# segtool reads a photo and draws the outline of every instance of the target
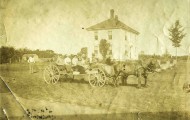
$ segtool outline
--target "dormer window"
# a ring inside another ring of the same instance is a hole
[[[95,40],[98,40],[98,31],[96,31],[94,32]]]
[[[108,39],[111,40],[112,40],[112,31],[108,31]]]

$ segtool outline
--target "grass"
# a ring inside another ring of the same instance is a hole
[[[1,75],[7,83],[11,89],[17,96],[28,99],[32,99],[62,102],[87,106],[90,106],[94,108],[99,108],[106,109],[107,111],[119,113],[124,112],[163,112],[186,111],[190,111],[187,105],[189,105],[190,95],[183,92],[182,87],[184,80],[186,76],[186,68],[184,62],[179,62],[177,66],[177,74],[178,82],[174,81],[173,80],[175,69],[169,70],[169,69],[160,73],[153,74],[149,75],[148,86],[147,88],[137,89],[136,87],[137,81],[135,77],[129,77],[128,81],[129,85],[125,86],[114,87],[107,85],[101,88],[94,88],[89,85],[88,82],[82,82],[82,83],[78,80],[73,81],[69,81],[62,78],[58,83],[54,85],[50,84],[46,84],[43,78],[43,69],[48,64],[44,63],[37,63],[35,67],[36,73],[30,75],[27,64],[4,64],[0,66]]]

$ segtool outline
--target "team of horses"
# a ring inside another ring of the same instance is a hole
[[[148,76],[148,75],[152,73],[159,72],[162,70],[166,70],[166,69],[174,67],[175,63],[174,62],[176,61],[170,62],[169,66],[167,62],[161,64],[159,60],[157,59],[152,58],[148,59],[134,61],[118,62],[116,62],[110,63],[110,60],[108,60],[107,65],[102,65],[104,70],[108,75],[112,75],[115,76],[115,80],[114,85],[117,86],[120,81],[118,80],[121,80],[122,85],[127,85],[127,81],[129,76],[134,76],[136,77],[138,82],[137,87],[137,88],[141,88],[142,84],[141,86],[142,81],[141,83],[142,78],[144,78],[144,84],[145,88],[147,86]],[[166,67],[162,68],[165,64],[167,64]],[[118,78],[118,75],[120,79],[116,79]]]
[[[157,72],[157,70],[155,69],[159,68],[158,64],[155,60],[151,59],[149,60],[143,61],[141,60],[137,61],[133,61],[121,62],[114,64],[114,68],[115,74],[116,76],[120,76],[120,80],[119,78],[120,81],[121,79],[122,85],[127,85],[127,81],[129,76],[131,76],[131,75],[136,77],[138,82],[137,88],[141,88],[141,82],[142,84],[141,80],[143,80],[140,78],[144,78],[144,85],[146,88],[147,84],[148,74],[155,72]],[[119,81],[115,81],[116,84],[117,86]]]

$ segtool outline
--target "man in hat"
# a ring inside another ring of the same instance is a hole
[[[33,55],[31,56],[30,56],[28,60],[29,66],[29,71],[30,73],[34,73],[34,66],[35,60]]]

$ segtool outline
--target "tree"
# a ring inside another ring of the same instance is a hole
[[[11,64],[12,60],[12,56],[13,57],[15,53],[15,49],[12,47],[8,47],[2,46],[0,49],[0,61],[1,65],[3,63],[9,63],[10,62]]]
[[[99,46],[99,50],[103,58],[104,61],[106,58],[106,56],[108,52],[110,45],[107,41],[108,40],[102,39],[100,42]]]
[[[88,48],[87,47],[83,47],[83,49],[82,47],[80,52],[85,59],[87,58],[88,52]]]
[[[175,24],[170,27],[169,30],[169,38],[172,42],[172,44],[176,49],[176,61],[177,59],[177,48],[181,46],[181,44],[180,44],[182,40],[185,36],[184,30],[182,26],[182,24],[181,26],[179,20],[176,20]]]
[[[10,47],[2,46],[0,48],[0,64],[5,63],[20,62],[22,58],[23,55],[26,54],[36,54],[40,57],[38,58],[51,58],[57,54],[52,50],[42,50],[36,49],[38,50],[32,50],[25,48],[15,49],[14,47]]]

